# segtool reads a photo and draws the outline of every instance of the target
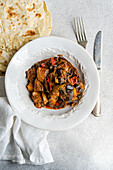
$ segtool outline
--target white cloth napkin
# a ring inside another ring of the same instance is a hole
[[[40,165],[53,162],[53,160],[49,147],[48,143],[46,139],[48,134],[48,131],[41,130],[33,127],[20,120],[19,116],[14,113],[11,108],[11,107],[8,102],[7,97],[0,97],[0,159],[5,160],[10,160],[17,163],[22,164],[27,163],[31,164]],[[4,91],[3,78],[0,78],[0,96],[3,96],[2,88]]]

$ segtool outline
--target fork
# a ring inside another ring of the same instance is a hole
[[[85,29],[82,17],[76,17],[78,18],[74,18],[75,28],[75,33],[78,44],[85,48],[86,50],[86,46],[88,42],[86,36]],[[97,116],[92,112],[94,111],[90,112],[95,116]]]
[[[78,44],[85,48],[86,50],[86,46],[88,42],[86,36],[85,29],[82,17],[78,17],[74,18],[75,29],[75,33]]]

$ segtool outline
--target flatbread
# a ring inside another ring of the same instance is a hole
[[[46,4],[43,0],[16,0],[0,0],[0,36],[1,34],[0,41],[0,71],[5,71],[10,60],[16,51],[18,50],[24,45],[28,42],[36,38],[50,35],[52,28],[52,21],[51,14],[48,10]]]

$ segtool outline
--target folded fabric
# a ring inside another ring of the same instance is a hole
[[[14,162],[16,162],[20,164],[28,163],[31,164],[40,165],[53,162],[53,160],[49,147],[48,143],[46,139],[48,134],[48,131],[41,130],[31,126],[22,121],[16,113],[14,113],[11,107],[8,102],[8,101],[6,97],[0,97],[0,159],[5,160],[10,160]]]

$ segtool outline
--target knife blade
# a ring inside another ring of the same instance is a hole
[[[97,67],[97,69],[101,70],[99,69],[101,69],[102,57],[101,58],[102,54],[102,31],[99,31],[96,35],[94,43],[94,53],[93,57],[94,55],[94,60]]]
[[[103,35],[102,31],[99,31],[96,35],[94,43],[94,53],[93,57],[98,70],[99,74],[100,75],[102,60],[102,41]],[[92,113],[93,113],[94,116],[99,117],[101,115],[101,111],[100,98],[100,94],[99,94],[96,105],[95,106]]]

